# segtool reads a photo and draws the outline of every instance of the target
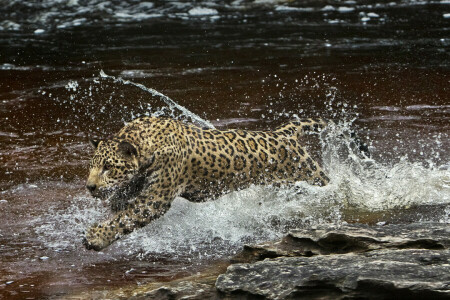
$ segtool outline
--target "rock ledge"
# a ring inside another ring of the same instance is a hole
[[[145,285],[124,290],[103,292],[99,294],[91,293],[83,295],[97,298],[158,299],[355,299],[450,299],[450,224],[434,223],[415,223],[406,225],[390,225],[373,227],[359,224],[336,226],[319,226],[311,228],[294,230],[279,241],[245,246],[242,252],[234,258],[226,270],[221,266],[207,273],[167,283]]]

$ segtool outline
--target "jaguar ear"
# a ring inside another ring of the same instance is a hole
[[[97,148],[100,142],[99,140],[89,139],[89,141],[91,145],[94,149],[98,149]]]
[[[132,156],[137,156],[137,151],[135,147],[129,143],[124,141],[119,144],[118,149],[119,151],[124,157],[129,158],[134,157]]]

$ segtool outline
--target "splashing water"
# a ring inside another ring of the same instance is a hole
[[[325,168],[328,172],[337,193],[336,197],[341,200],[345,206],[362,211],[376,211],[408,208],[421,205],[437,205],[450,203],[450,170],[447,168],[437,167],[432,162],[428,168],[419,163],[409,162],[407,157],[402,157],[399,162],[392,165],[387,165],[371,159],[362,159],[351,150],[351,140],[342,140],[343,133],[349,129],[345,123],[332,125],[328,133],[321,141]]]
[[[392,210],[402,211],[415,207],[430,205],[442,207],[441,213],[433,217],[432,221],[449,223],[450,199],[450,169],[431,167],[427,168],[418,163],[411,163],[405,158],[390,166],[360,156],[352,150],[352,140],[344,133],[350,130],[350,123],[331,124],[321,137],[323,163],[331,179],[331,183],[325,187],[312,186],[300,181],[294,186],[278,188],[271,186],[253,186],[247,189],[230,193],[213,202],[192,203],[182,198],[176,198],[169,212],[160,219],[120,240],[110,247],[119,253],[139,257],[146,257],[147,255],[168,256],[172,258],[215,258],[232,254],[245,243],[269,240],[280,236],[293,227],[326,223],[334,223],[338,224],[349,221],[345,214],[351,214],[353,220],[359,216]],[[67,211],[53,211],[45,216],[45,225],[38,226],[35,230],[50,247],[74,248],[73,243],[80,239],[85,228],[95,221],[105,218],[108,210],[96,200],[77,196]]]
[[[208,121],[203,119],[194,113],[190,111],[186,108],[180,105],[167,96],[155,90],[156,89],[149,88],[141,84],[137,83],[117,77],[117,78],[113,76],[105,74],[104,70],[100,70],[100,76],[103,78],[107,78],[112,79],[116,82],[119,82],[125,85],[131,85],[139,88],[144,91],[149,93],[154,96],[156,96],[163,100],[167,104],[171,110],[177,109],[184,115],[189,118],[195,123],[203,127],[214,128],[214,125]]]
[[[77,246],[77,241],[80,241],[86,228],[95,221],[99,221],[108,214],[108,209],[101,200],[89,198],[81,196],[74,196],[70,206],[66,209],[61,211],[54,208],[50,208],[47,213],[34,219],[32,223],[43,224],[35,227],[35,232],[41,237],[48,248],[55,250],[74,250]]]
[[[359,216],[375,214],[391,210],[401,211],[428,205],[443,207],[440,214],[436,215],[432,221],[449,222],[450,200],[450,169],[432,165],[425,167],[419,163],[412,163],[405,157],[396,163],[388,165],[363,157],[354,151],[349,133],[352,131],[354,116],[350,122],[345,120],[346,112],[338,123],[331,123],[318,139],[322,147],[321,160],[332,182],[326,187],[312,186],[300,181],[294,186],[278,188],[271,186],[253,186],[247,189],[230,193],[213,202],[192,203],[182,198],[176,198],[169,212],[161,218],[123,238],[110,247],[120,255],[124,254],[139,257],[150,255],[184,258],[194,257],[202,258],[227,256],[235,252],[243,243],[258,242],[276,238],[297,226],[327,223],[338,223],[359,220]],[[35,231],[49,248],[71,250],[75,248],[85,229],[91,224],[106,218],[109,210],[100,201],[80,196],[75,196],[69,208],[63,211],[53,210],[35,220]],[[132,85],[163,100],[171,110],[176,109],[185,117],[202,126],[213,128],[211,123],[199,117],[160,92],[137,83],[108,75],[101,71],[100,76],[125,85]],[[332,86],[327,97],[329,104],[327,109],[332,110],[336,92],[336,88]],[[168,112],[161,108],[154,115],[163,115]],[[297,113],[291,112],[291,117],[298,118]]]

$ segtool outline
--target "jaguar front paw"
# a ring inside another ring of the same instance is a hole
[[[92,250],[99,251],[105,248],[111,244],[116,239],[114,234],[112,232],[108,232],[107,229],[100,225],[94,225],[88,230],[83,240],[83,244],[88,250]]]

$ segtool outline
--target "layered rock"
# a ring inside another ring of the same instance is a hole
[[[252,262],[261,260],[267,258],[273,258],[281,256],[307,256],[351,253],[358,253],[383,249],[422,249],[441,250],[450,248],[450,226],[447,224],[433,223],[415,223],[404,225],[392,225],[371,227],[371,226],[359,224],[350,224],[341,226],[325,225],[317,226],[310,228],[293,230],[286,236],[279,241],[263,243],[256,245],[245,245],[243,251],[233,259],[233,262]]]
[[[246,247],[240,255],[236,257],[236,261],[249,261],[250,263],[235,264],[228,267],[227,272],[217,277],[216,288],[222,293],[231,297],[278,299],[296,299],[301,297],[311,299],[385,299],[392,298],[417,299],[450,299],[450,227],[446,224],[422,224],[417,224],[371,227],[364,225],[324,226],[308,229],[295,230],[279,241]]]
[[[244,247],[243,251],[232,260],[232,264],[225,270],[223,265],[211,268],[203,274],[165,283],[156,283],[112,291],[91,292],[80,296],[103,298],[150,299],[396,299],[450,299],[450,224],[430,223],[418,223],[405,225],[370,226],[358,224],[338,226],[326,225],[311,228],[294,230],[279,241],[270,242]]]
[[[359,254],[354,253],[308,257],[284,257],[269,259],[251,264],[236,264],[230,266],[225,274],[219,275],[215,287],[220,291],[231,296],[242,297],[258,296],[269,299],[296,299],[302,297],[317,299],[381,299],[396,298],[413,299],[417,298],[428,299],[450,299],[450,250],[409,250],[382,250]]]

